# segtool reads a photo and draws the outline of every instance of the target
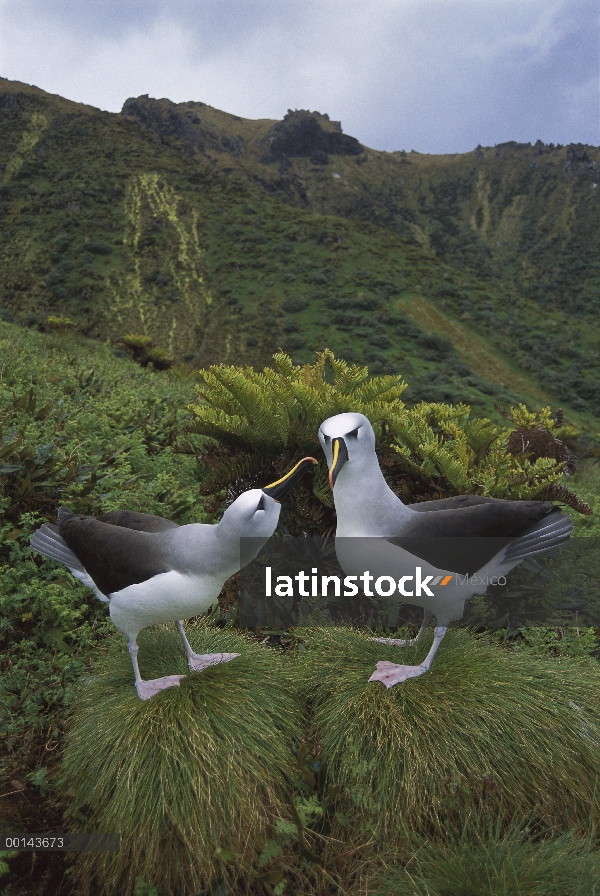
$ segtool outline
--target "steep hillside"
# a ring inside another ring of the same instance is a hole
[[[343,133],[339,124],[318,113],[292,112],[281,122],[244,120],[196,102],[177,104],[143,97],[128,100],[119,116],[74,103],[22,84],[0,80],[0,316],[42,328],[48,315],[69,315],[83,334],[116,340],[125,333],[145,333],[176,359],[198,367],[219,361],[263,366],[279,345],[291,351],[296,361],[309,361],[314,350],[327,346],[348,360],[367,363],[373,372],[403,372],[412,386],[408,399],[466,401],[493,412],[493,404],[522,398],[535,403],[567,403],[580,423],[593,426],[591,414],[600,415],[600,334],[593,320],[553,296],[543,306],[526,283],[543,281],[518,251],[525,220],[539,208],[548,226],[561,202],[567,203],[556,226],[561,238],[593,240],[597,195],[588,179],[598,152],[573,163],[573,149],[553,149],[544,165],[569,157],[572,170],[551,179],[537,163],[528,178],[550,178],[547,193],[528,187],[519,172],[530,164],[515,149],[502,159],[489,149],[465,156],[436,157],[371,151]],[[576,279],[578,294],[593,295],[582,268]],[[528,249],[530,259],[541,258],[539,240]],[[500,232],[506,233],[505,247],[491,247]],[[451,181],[457,186],[444,203],[440,198]],[[520,213],[500,214],[503,202]],[[502,168],[507,182],[496,181]]]

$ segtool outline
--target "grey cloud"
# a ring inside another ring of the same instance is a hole
[[[235,2],[187,2],[183,0],[106,0],[84,4],[77,0],[0,0],[0,14],[4,38],[0,37],[0,73],[115,112],[127,96],[146,92],[178,101],[194,98],[247,117],[282,117],[288,107],[319,109],[342,121],[344,129],[368,145],[382,149],[414,148],[423,152],[458,152],[507,140],[600,143],[598,92],[599,27],[596,4],[587,0],[415,0],[247,0]]]

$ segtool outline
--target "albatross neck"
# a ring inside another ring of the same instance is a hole
[[[378,536],[393,535],[398,531],[398,524],[411,513],[388,486],[381,471],[376,456],[362,462],[357,458],[345,464],[336,481],[333,494],[337,520],[336,537]]]

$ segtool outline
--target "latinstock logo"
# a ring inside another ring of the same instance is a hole
[[[376,596],[387,598],[392,597],[397,591],[402,597],[427,596],[433,597],[434,593],[430,588],[439,585],[444,588],[454,579],[452,575],[422,576],[422,567],[417,566],[413,575],[405,575],[397,580],[389,575],[383,575],[376,578],[367,570],[359,575],[348,575],[343,577],[336,575],[320,575],[320,582],[317,568],[312,568],[310,575],[302,570],[294,575],[276,575],[274,584],[272,566],[265,566],[265,596],[270,598],[274,595],[281,598],[300,596],[301,597],[355,597],[359,592],[358,581],[362,582],[363,593],[368,597]],[[459,576],[460,579],[472,580],[477,577]],[[376,591],[371,590],[371,583]]]

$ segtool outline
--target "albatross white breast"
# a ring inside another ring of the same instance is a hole
[[[108,602],[111,619],[118,631],[127,637],[137,692],[141,699],[147,699],[164,689],[179,684],[184,675],[171,675],[145,682],[141,677],[138,664],[137,634],[146,626],[176,620],[191,671],[201,671],[211,665],[232,660],[239,654],[219,654],[199,655],[193,652],[184,632],[182,620],[206,611],[218,596],[225,581],[240,569],[240,538],[255,538],[256,553],[275,531],[281,509],[279,501],[288,493],[307,469],[318,462],[313,458],[305,458],[278,481],[262,489],[252,489],[239,496],[226,510],[218,525],[194,524],[180,526],[160,517],[129,511],[116,511],[96,518],[76,515],[64,507],[59,510],[58,525],[44,525],[33,534],[30,544],[34,550],[65,565],[76,578],[92,589],[101,600]]]
[[[554,549],[567,542],[573,527],[569,518],[547,501],[516,501],[466,495],[405,506],[385,482],[375,451],[375,435],[369,420],[360,413],[343,413],[327,419],[321,424],[318,435],[329,466],[329,479],[337,515],[336,552],[341,566],[347,574],[360,574],[367,570],[375,576],[390,576],[403,588],[406,603],[424,607],[424,621],[415,640],[377,639],[382,643],[403,646],[416,643],[434,615],[436,619],[433,644],[423,663],[414,667],[379,661],[370,681],[380,681],[388,687],[427,672],[449,624],[463,616],[465,600],[482,591],[480,582],[505,575],[525,558]]]

